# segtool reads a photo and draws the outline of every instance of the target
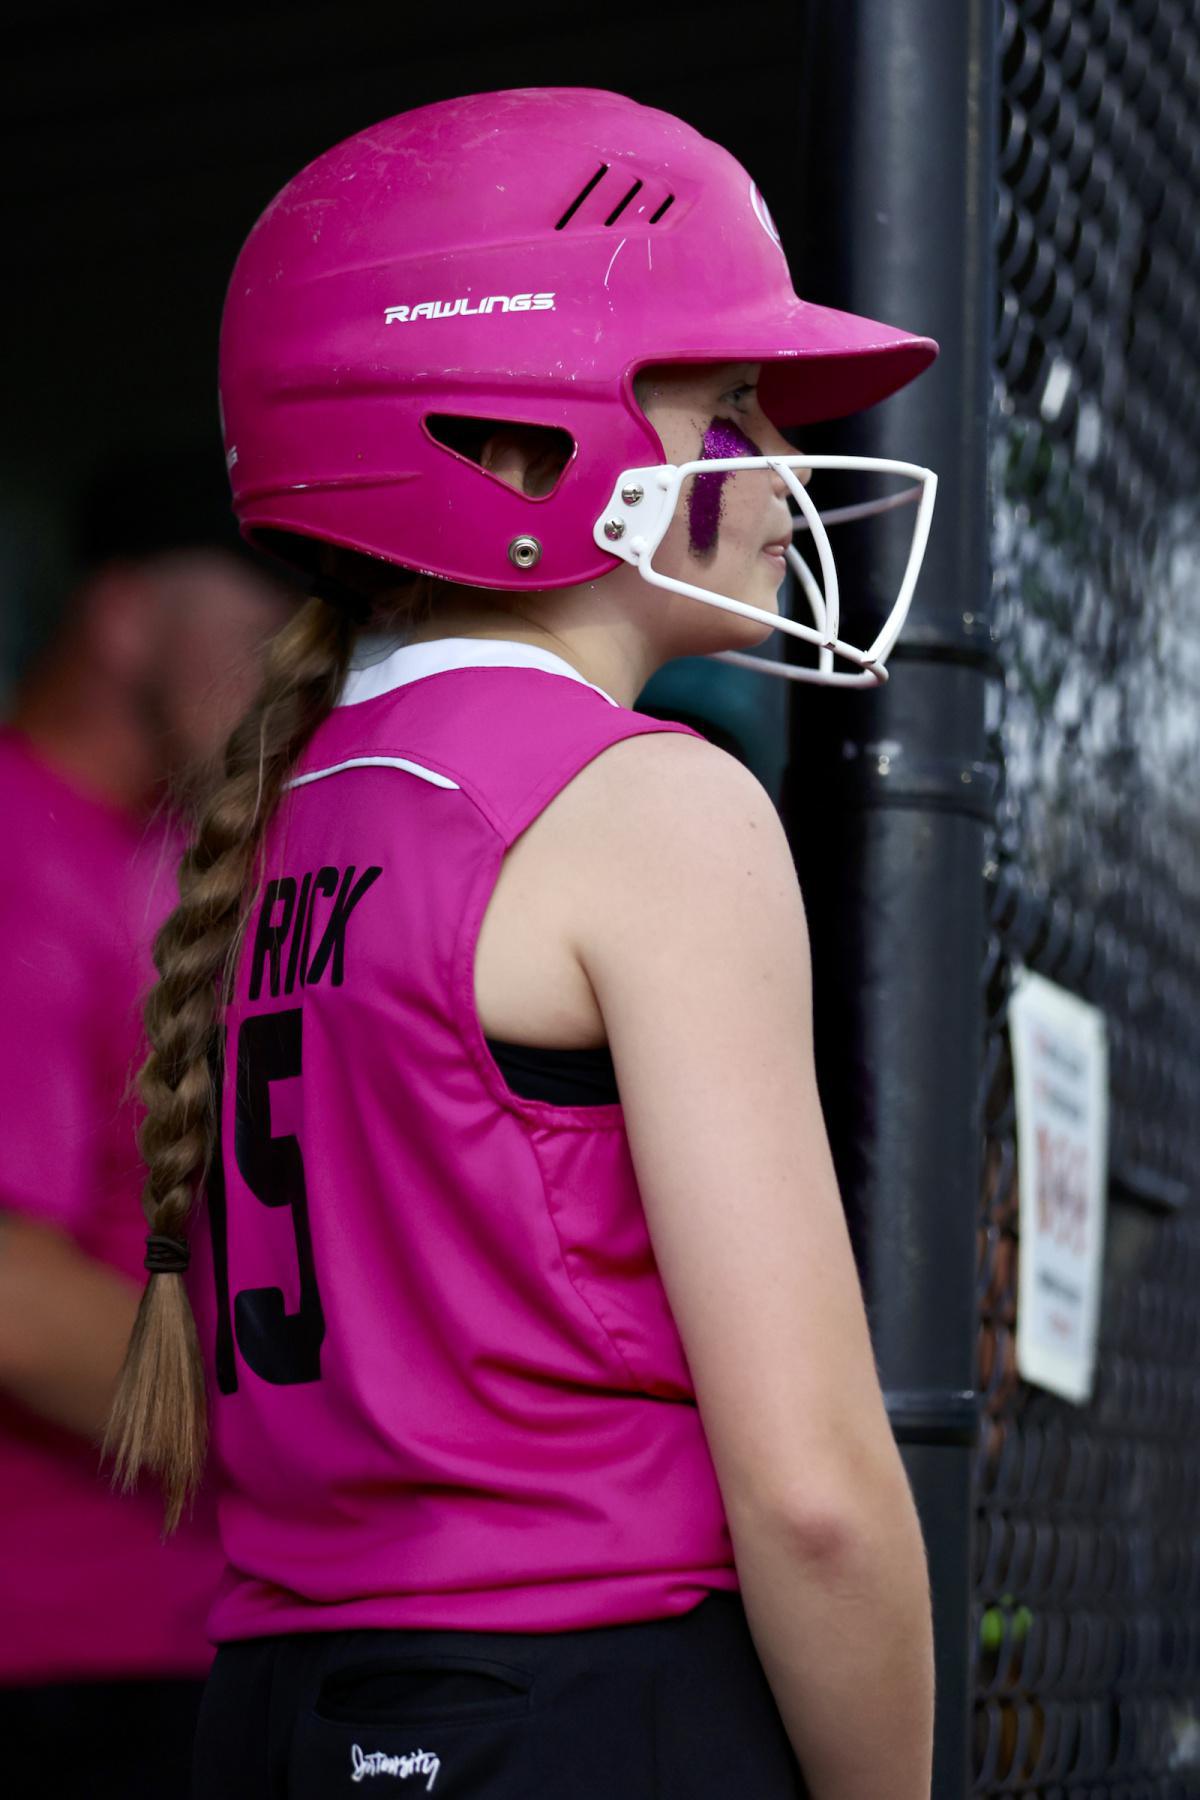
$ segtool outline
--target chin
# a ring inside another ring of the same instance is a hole
[[[733,649],[744,649],[762,644],[770,638],[775,628],[774,622],[767,623],[736,615],[726,615],[734,629],[730,634],[732,639],[736,633],[736,641],[731,641],[726,647]],[[772,615],[772,622],[780,616],[776,592],[772,589],[765,595],[753,592],[737,597],[744,598],[744,602]]]
[[[727,585],[711,577],[703,584],[713,591],[752,606],[771,616],[770,623],[747,617],[694,601],[677,601],[673,604],[689,609],[678,616],[686,622],[689,646],[672,651],[673,656],[715,654],[728,650],[745,651],[766,643],[775,629],[774,620],[780,616],[778,593],[783,581],[774,579],[770,570],[753,570],[740,582],[732,578]],[[696,581],[695,571],[680,571],[681,579]],[[663,571],[675,575],[674,569]]]

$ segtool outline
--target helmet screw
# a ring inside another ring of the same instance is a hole
[[[638,505],[644,497],[644,490],[641,485],[631,484],[622,488],[620,497],[623,503],[628,506]]]
[[[618,518],[610,518],[604,525],[605,536],[610,540],[615,541],[620,539],[624,534],[626,529],[625,522]]]
[[[539,540],[531,536],[518,536],[512,540],[508,548],[508,556],[513,565],[522,570],[534,567],[540,560],[542,553],[542,547]]]

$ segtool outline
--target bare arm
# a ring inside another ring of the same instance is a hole
[[[615,746],[580,775],[562,826],[579,933],[576,948],[606,1022],[655,1255],[680,1330],[730,1524],[746,1612],[766,1674],[815,1800],[928,1800],[932,1757],[933,1647],[926,1561],[916,1510],[883,1404],[861,1292],[819,1103],[813,1062],[809,949],[803,907],[785,836],[765,790],[729,756],[692,738],[654,736]]]
[[[805,1529],[749,1510],[730,1519],[742,1597],[752,1637],[813,1800],[928,1800],[931,1792],[934,1683],[931,1607],[923,1539],[907,1482],[890,1487],[885,1482],[866,1502],[845,1510],[815,1549]]]
[[[138,1286],[119,1273],[85,1254],[66,1233],[13,1212],[0,1212],[0,1389],[43,1418],[98,1443],[102,1436],[139,1299]]]

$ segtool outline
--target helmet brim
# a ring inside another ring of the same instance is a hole
[[[783,314],[775,310],[757,320],[743,308],[733,317],[707,319],[700,342],[639,361],[648,362],[761,362],[759,401],[773,424],[782,429],[843,417],[870,407],[901,389],[930,366],[940,351],[937,342],[861,316],[799,300]]]

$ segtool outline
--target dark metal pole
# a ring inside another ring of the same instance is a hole
[[[937,1670],[934,1800],[956,1800],[970,1792],[972,1449],[976,1436],[974,1283],[981,1182],[982,962],[985,940],[984,841],[993,792],[985,754],[984,695],[992,665],[988,619],[990,565],[987,451],[990,375],[997,16],[995,0],[812,0],[805,13],[807,68],[794,274],[801,295],[936,336],[942,351],[935,368],[880,408],[802,438],[800,448],[836,449],[926,463],[941,477],[932,536],[911,618],[890,663],[892,682],[875,692],[795,689],[785,813],[809,912],[813,944],[817,1042],[822,1092],[889,1410],[923,1523],[933,1588]],[[836,544],[848,635],[865,645],[895,596],[911,536],[911,514],[899,512],[871,534],[869,559],[849,531]]]

